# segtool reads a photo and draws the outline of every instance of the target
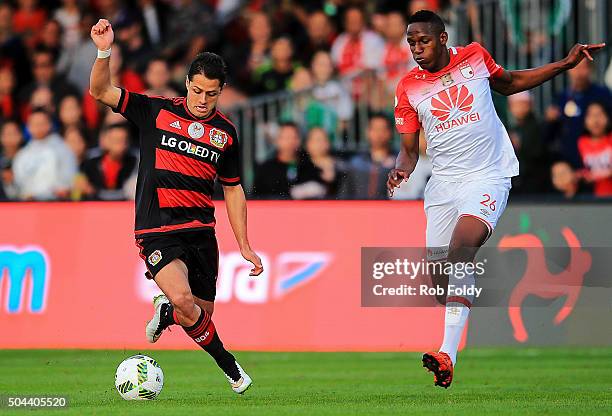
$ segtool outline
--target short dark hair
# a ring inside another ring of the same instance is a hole
[[[445,31],[445,26],[443,21],[440,16],[433,12],[429,10],[420,10],[410,16],[408,20],[408,24],[417,23],[428,23],[433,31],[437,34],[439,34]]]
[[[209,79],[218,79],[221,87],[225,86],[227,67],[222,57],[212,52],[204,52],[197,55],[189,67],[188,78],[191,82],[194,76],[200,74]]]
[[[279,129],[287,127],[295,129],[298,133],[302,133],[301,132],[299,125],[296,122],[288,120],[287,120],[280,122],[278,126],[280,128]]]
[[[38,106],[33,108],[32,109],[28,117],[33,115],[39,113],[45,115],[50,122],[52,121],[52,116],[49,111],[47,111],[44,107]]]
[[[389,129],[393,130],[393,124],[390,118],[386,115],[384,113],[376,112],[377,113],[372,113],[369,117],[369,123],[376,119],[380,119],[384,121]]]
[[[38,45],[36,46],[35,46],[32,52],[32,57],[39,55],[49,55],[51,58],[53,64],[55,64],[57,60],[57,53],[48,47],[43,45]]]

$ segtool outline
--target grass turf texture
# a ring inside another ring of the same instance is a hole
[[[447,390],[433,386],[432,376],[421,367],[420,354],[412,353],[266,353],[240,352],[236,354],[240,362],[256,382],[242,397],[233,393],[225,379],[210,357],[199,351],[141,351],[157,360],[164,370],[165,386],[157,401],[131,402],[122,400],[114,388],[114,374],[118,363],[137,351],[19,350],[0,351],[0,395],[68,395],[70,402],[68,410],[35,410],[34,414],[111,415],[182,415],[187,414],[210,415],[335,415],[358,414],[391,415],[406,414],[466,415],[485,414],[504,415],[508,414],[561,415],[609,414],[612,410],[612,348],[562,348],[482,349],[469,349],[462,354],[452,387]],[[8,411],[6,407],[0,410],[0,415],[24,414],[25,409]]]

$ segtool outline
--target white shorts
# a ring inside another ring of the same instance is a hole
[[[459,182],[449,182],[431,178],[424,191],[424,204],[427,221],[426,230],[426,243],[428,250],[428,257],[433,260],[438,260],[446,257],[451,237],[458,219],[464,216],[473,216],[483,221],[489,229],[489,238],[505,208],[511,187],[511,178],[495,179],[487,179],[479,181]]]

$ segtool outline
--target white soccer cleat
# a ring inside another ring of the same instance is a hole
[[[247,374],[236,361],[236,365],[239,371],[241,378],[237,381],[233,381],[230,377],[226,375],[226,377],[230,384],[232,389],[235,393],[240,394],[244,393],[252,384],[252,380],[248,374]]]
[[[167,318],[168,310],[172,307],[168,299],[165,295],[161,294],[154,297],[153,302],[155,309],[155,313],[152,319],[146,324],[146,338],[151,343],[155,343],[160,337],[163,331],[169,326],[167,322]]]

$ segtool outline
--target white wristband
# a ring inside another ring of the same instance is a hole
[[[110,57],[111,53],[111,48],[110,48],[106,50],[97,50],[97,58],[102,59],[104,59]]]

